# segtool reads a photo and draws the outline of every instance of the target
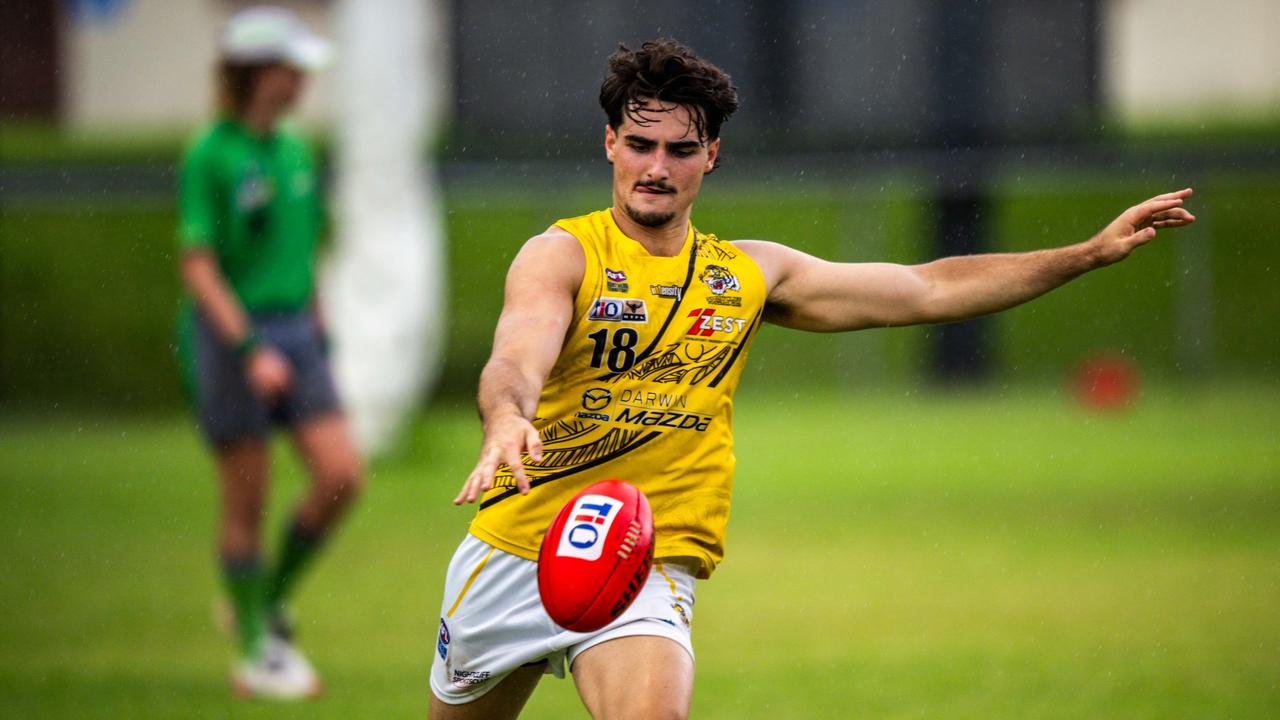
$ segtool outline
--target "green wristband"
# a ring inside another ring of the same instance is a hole
[[[238,359],[243,360],[247,358],[251,352],[259,346],[260,341],[255,332],[250,330],[240,342],[235,345],[233,352]]]

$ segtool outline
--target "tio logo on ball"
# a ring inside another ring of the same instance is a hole
[[[600,495],[585,495],[577,500],[569,515],[569,521],[565,523],[557,547],[556,555],[592,561],[599,559],[604,545],[603,540],[607,535],[617,514],[617,509],[622,503],[617,499]]]

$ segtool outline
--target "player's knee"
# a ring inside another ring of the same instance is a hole
[[[322,495],[336,506],[346,506],[355,500],[364,489],[365,481],[363,473],[356,467],[352,467],[324,473],[317,479]]]
[[[688,712],[687,708],[668,707],[656,708],[642,714],[638,714],[631,716],[637,718],[660,718],[663,720],[687,720],[688,716]]]
[[[225,502],[223,506],[222,523],[227,529],[251,534],[255,536],[265,519],[266,513],[265,499],[258,497],[253,498],[239,498]]]
[[[257,511],[259,512],[231,513],[224,516],[223,523],[228,532],[249,537],[258,537],[265,521],[265,511]]]
[[[617,707],[604,715],[604,720],[688,720],[688,707],[683,707],[683,703],[675,703],[668,699],[651,698],[646,701],[637,702],[633,701],[629,702],[623,707]]]
[[[597,708],[598,716],[604,720],[685,720],[689,715],[688,698],[659,686],[649,686],[638,692],[616,692],[604,702],[602,708]]]

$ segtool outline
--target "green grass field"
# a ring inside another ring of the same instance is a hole
[[[763,391],[767,378],[752,376],[738,404],[738,478],[727,560],[712,580],[700,585],[693,630],[698,653],[695,718],[1275,718],[1280,707],[1280,385],[1148,388],[1134,411],[1118,415],[1087,415],[1054,390],[846,395],[821,390]],[[367,495],[298,599],[303,644],[327,679],[327,696],[303,706],[254,705],[233,701],[225,683],[231,648],[210,619],[218,587],[211,544],[215,496],[209,463],[184,417],[156,419],[6,417],[0,420],[0,504],[6,515],[0,542],[5,581],[0,586],[0,702],[7,717],[423,718],[444,565],[471,515],[448,502],[474,456],[479,433],[469,407],[436,407],[417,424],[401,456],[375,464]],[[533,697],[526,718],[585,717],[570,683],[547,679]],[[302,481],[283,443],[272,524]]]

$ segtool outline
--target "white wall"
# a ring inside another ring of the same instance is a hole
[[[1280,0],[1112,0],[1104,5],[1102,68],[1105,94],[1110,108],[1126,121],[1147,121],[1170,117],[1220,119],[1240,113],[1280,111]]]
[[[217,38],[224,18],[245,4],[223,0],[126,0],[119,12],[100,19],[69,17],[65,35],[66,118],[71,126],[81,128],[179,128],[195,125],[212,112],[215,102],[213,71]],[[299,116],[309,124],[317,124],[328,116],[330,83],[327,72],[315,76],[300,106]],[[296,10],[313,30],[330,38],[329,2],[277,0],[272,3]]]

